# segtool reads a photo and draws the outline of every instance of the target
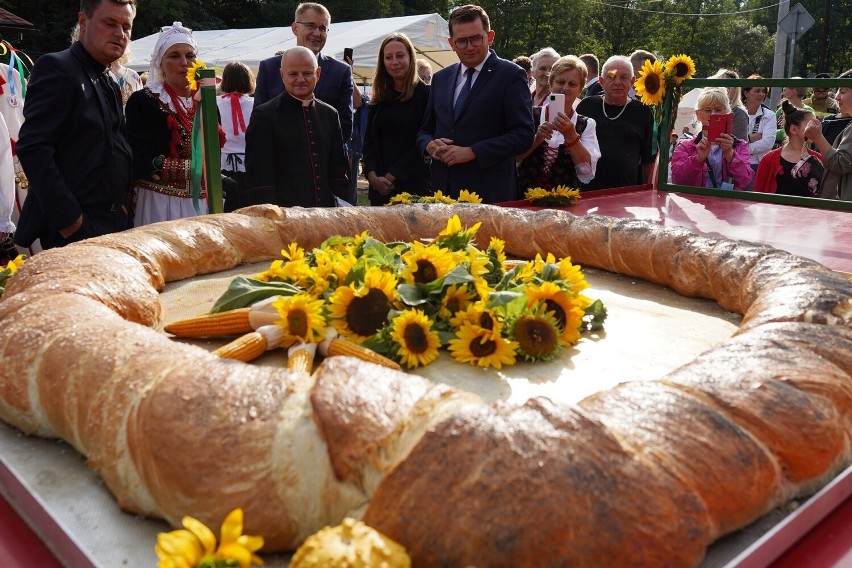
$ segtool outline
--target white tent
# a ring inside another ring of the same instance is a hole
[[[429,14],[347,22],[333,23],[323,53],[342,61],[344,48],[352,48],[354,56],[354,72],[359,82],[371,82],[382,40],[391,32],[404,32],[412,41],[417,51],[416,57],[427,58],[435,71],[459,60],[448,44],[448,22],[438,14]],[[265,28],[194,31],[193,35],[199,46],[199,56],[207,66],[220,68],[232,61],[241,61],[256,71],[261,61],[284,49],[295,46],[295,38],[290,26]],[[147,70],[150,63],[150,56],[159,34],[154,34],[132,41],[131,47],[133,58],[129,66],[139,72]]]

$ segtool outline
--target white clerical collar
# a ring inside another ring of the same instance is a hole
[[[312,92],[312,95],[310,99],[301,99],[292,95],[289,92],[285,91],[291,98],[300,103],[301,103],[301,106],[306,107],[310,106],[314,101],[315,98]]]

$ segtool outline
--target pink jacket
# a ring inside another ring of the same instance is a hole
[[[672,183],[676,184],[703,187],[709,187],[707,166],[706,161],[699,162],[695,159],[697,138],[681,141],[675,148],[671,161]],[[751,180],[754,173],[750,165],[748,144],[742,140],[736,140],[734,146],[734,156],[730,163],[723,161],[723,176],[719,183],[727,181],[729,177],[733,179],[734,189],[739,190],[747,186]]]

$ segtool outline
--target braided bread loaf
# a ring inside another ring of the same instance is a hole
[[[246,533],[264,535],[268,550],[292,550],[309,534],[348,515],[359,517],[408,548],[417,566],[695,565],[711,542],[793,498],[813,492],[852,460],[852,282],[818,264],[769,247],[701,235],[682,229],[597,216],[576,217],[557,211],[534,212],[472,205],[314,210],[268,206],[148,226],[37,254],[16,273],[0,302],[0,417],[28,433],[64,439],[86,456],[124,509],[178,523],[185,513],[216,526],[234,506],[245,509]],[[291,241],[313,248],[330,235],[365,231],[380,240],[411,240],[437,234],[454,213],[468,226],[480,220],[479,243],[497,235],[506,240],[506,254],[527,259],[543,252],[668,286],[684,295],[713,298],[725,309],[745,314],[737,335],[658,381],[625,383],[569,406],[535,398],[520,406],[483,404],[477,396],[345,357],[326,360],[313,376],[217,359],[200,348],[175,343],[153,329],[160,319],[159,293],[167,282],[274,258]]]

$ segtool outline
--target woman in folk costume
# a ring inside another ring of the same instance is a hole
[[[188,69],[196,62],[198,49],[190,29],[183,27],[179,21],[163,28],[152,52],[148,78],[145,88],[132,94],[125,109],[129,139],[133,152],[133,167],[135,202],[134,226],[198,215],[206,210],[206,190],[202,185],[197,212],[191,196],[191,145],[193,120],[199,103],[195,98],[187,76]],[[220,146],[225,142],[220,129]]]
[[[217,97],[217,104],[223,130],[226,136],[226,142],[222,149],[221,162],[222,174],[234,180],[237,184],[225,196],[224,211],[229,212],[248,205],[245,172],[245,134],[253,108],[253,100],[251,96],[255,89],[255,79],[250,69],[242,62],[230,62],[224,68],[222,74],[221,95]]]

